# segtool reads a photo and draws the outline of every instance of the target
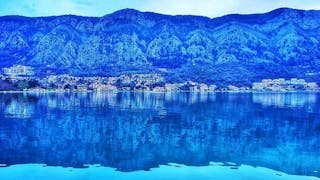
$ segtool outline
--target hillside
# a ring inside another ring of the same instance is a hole
[[[0,17],[0,68],[18,64],[35,67],[37,76],[43,76],[48,73],[55,74],[67,74],[81,76],[114,76],[123,74],[142,73],[161,73],[168,82],[179,82],[189,80],[220,85],[247,85],[265,78],[287,78],[296,77],[320,83],[320,11],[307,11],[283,8],[264,14],[242,15],[229,15],[213,19],[197,16],[170,16],[147,12],[141,12],[131,9],[124,9],[102,17],[83,17],[70,15],[51,17],[41,17],[33,18],[17,16],[8,16]]]

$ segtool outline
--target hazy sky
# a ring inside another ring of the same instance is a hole
[[[200,15],[214,17],[232,13],[239,13],[244,14],[265,12],[282,7],[288,7],[300,9],[320,9],[320,0],[0,0],[0,16],[7,15],[41,16],[71,14],[87,16],[102,16],[123,8],[132,8],[143,11],[149,11],[167,14],[183,14]]]

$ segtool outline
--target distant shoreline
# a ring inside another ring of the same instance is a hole
[[[25,91],[21,90],[12,90],[8,91],[0,91],[0,94],[27,93],[37,93],[41,94],[42,92],[43,94],[50,93],[121,93],[125,92],[140,93],[319,93],[320,91],[320,90],[306,90],[282,91],[251,91],[253,90],[247,91],[234,91],[230,90],[222,91],[128,91],[124,90],[110,91],[95,91],[91,90],[85,91],[58,91],[54,90],[42,91],[37,91],[29,90]]]

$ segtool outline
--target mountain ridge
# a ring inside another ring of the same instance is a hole
[[[205,18],[212,19],[222,18],[226,16],[242,16],[263,15],[276,13],[280,13],[286,11],[291,11],[310,12],[316,12],[320,11],[320,10],[313,9],[307,10],[295,8],[283,7],[279,7],[281,8],[274,9],[266,12],[258,13],[253,13],[249,14],[243,13],[245,14],[239,13],[235,13],[223,15],[222,16],[212,17],[201,15],[183,14],[169,15],[171,14],[160,13],[149,11],[143,11],[132,8],[128,8],[120,9],[110,13],[100,16],[87,16],[72,14],[55,15],[49,16],[28,16],[15,14],[9,15],[4,15],[0,16],[0,18],[7,17],[16,17],[35,18],[45,18],[60,17],[69,16],[74,17],[93,18],[101,18],[114,14],[125,13],[129,12],[147,14],[151,14],[167,16],[174,17],[180,16],[193,17],[201,17]]]
[[[231,84],[240,85],[247,85],[265,78],[286,78],[297,77],[312,81],[320,82],[320,15],[320,11],[314,10],[299,10],[287,8],[281,8],[262,14],[253,14],[247,15],[233,14],[215,18],[210,18],[202,16],[180,15],[173,16],[147,12],[142,12],[132,9],[125,9],[100,17],[87,17],[70,15],[43,17],[5,16],[0,17],[0,68],[6,67],[16,64],[20,64],[35,67],[37,75],[44,76],[49,72],[55,74],[68,74],[80,76],[98,75],[103,76],[112,76],[135,73],[161,73],[168,82],[179,82],[188,80],[225,85]]]

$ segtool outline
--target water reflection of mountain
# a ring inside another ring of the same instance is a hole
[[[99,163],[105,166],[115,167],[122,171],[130,171],[142,169],[146,169],[170,162],[180,163],[190,165],[207,165],[209,161],[222,162],[232,162],[266,167],[294,174],[300,174],[320,176],[316,171],[320,163],[320,123],[319,96],[315,94],[313,100],[297,106],[286,107],[266,106],[257,102],[254,94],[202,93],[120,93],[114,94],[102,93],[100,94],[53,94],[31,95],[16,94],[10,95],[0,94],[0,164],[45,163],[49,165],[54,165],[80,167],[87,163]],[[26,101],[33,110],[28,118],[6,117],[6,109],[12,102],[25,106]]]

